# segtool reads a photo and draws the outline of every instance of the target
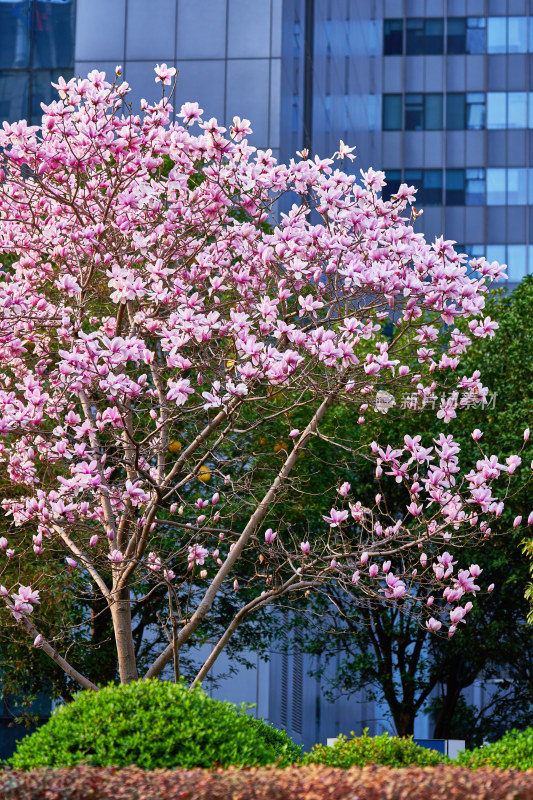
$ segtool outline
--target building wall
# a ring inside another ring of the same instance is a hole
[[[254,132],[250,142],[260,148],[270,147],[277,152],[279,147],[282,0],[124,0],[78,0],[76,35],[76,72],[82,75],[97,67],[113,75],[116,65],[122,65],[124,78],[132,85],[131,101],[137,106],[141,97],[151,100],[160,96],[153,70],[156,63],[165,62],[179,71],[174,105],[178,110],[183,102],[194,100],[199,102],[206,118],[214,117],[227,126],[235,115],[252,120]]]
[[[304,5],[314,6],[314,58],[305,60],[300,54],[300,85],[305,84],[305,70],[312,69],[313,101],[313,151],[328,156],[337,149],[339,139],[357,147],[358,160],[349,167],[354,170],[371,166],[390,172],[392,183],[402,180],[419,186],[419,205],[424,207],[424,215],[417,223],[429,238],[440,234],[459,243],[471,255],[486,254],[488,258],[508,262],[511,286],[533,269],[531,238],[533,191],[533,94],[531,85],[533,40],[533,4],[528,0],[336,0],[289,0],[286,18],[305,17]],[[402,48],[384,53],[385,33],[390,24],[401,26]],[[293,128],[282,131],[282,140],[294,148]],[[396,101],[400,110],[397,120],[388,111]],[[292,61],[284,47],[283,72]],[[427,32],[425,47],[415,31]],[[416,125],[417,114],[422,113],[422,125]],[[288,116],[284,113],[282,123],[287,125]]]

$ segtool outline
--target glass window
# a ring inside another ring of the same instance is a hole
[[[29,72],[23,71],[0,71],[0,120],[16,121],[27,118],[28,110]]]
[[[506,250],[505,245],[497,245],[491,244],[486,246],[486,258],[491,264],[494,260],[501,264],[506,263]]]
[[[446,172],[446,205],[451,206],[465,206],[465,169],[448,169]]]
[[[466,112],[465,93],[448,93],[446,99],[446,128],[449,130],[464,130],[466,126]]]
[[[431,18],[427,18],[425,21],[425,26],[426,54],[443,54],[444,42],[444,24],[443,19]]]
[[[487,168],[487,205],[505,205],[506,201],[506,170],[503,168]]]
[[[527,126],[527,93],[523,92],[509,92],[507,95],[507,127],[512,128],[518,128],[525,129]]]
[[[482,168],[466,168],[465,183],[465,195],[466,205],[471,206],[479,206],[485,204],[485,170]]]
[[[59,77],[62,76],[68,81],[73,75],[73,71],[71,68],[70,72],[63,70],[36,70],[32,72],[31,101],[31,107],[30,120],[31,124],[41,124],[43,112],[41,107],[41,103],[50,104],[52,101],[57,99],[57,90],[50,86],[52,82],[57,83]]]
[[[30,56],[31,6],[29,0],[15,0],[11,2],[0,2],[0,68],[6,68],[11,69],[28,67]]]
[[[405,126],[406,130],[424,130],[424,95],[420,94],[406,94],[405,99]]]
[[[487,34],[487,52],[491,54],[505,53],[507,46],[507,17],[488,17]]]
[[[439,93],[431,93],[424,95],[425,106],[424,111],[424,130],[442,130],[443,126],[443,95]]]
[[[442,205],[443,175],[442,170],[434,170],[430,169],[423,171],[423,203],[426,205]]]
[[[383,130],[401,130],[402,126],[402,98],[401,94],[383,94]]]
[[[449,17],[447,21],[447,54],[464,54],[466,51],[466,23],[467,21],[465,17],[459,17],[455,18]]]
[[[409,55],[421,55],[425,53],[425,30],[424,19],[406,19],[406,53]]]
[[[466,128],[469,130],[480,130],[485,128],[485,116],[486,112],[485,95],[484,93],[468,93],[466,96]]]
[[[527,205],[527,174],[528,170],[525,168],[507,168],[507,204],[515,206],[518,205]]]
[[[484,54],[486,51],[486,21],[484,17],[469,17],[467,20],[466,43],[466,53],[471,54]]]
[[[384,55],[401,55],[403,52],[403,19],[384,19],[384,34],[383,49]]]
[[[75,12],[73,0],[40,0],[34,3],[33,66],[37,68],[47,67],[52,68],[73,67],[74,61]]]
[[[405,175],[405,182],[410,185],[414,185],[418,190],[416,198],[416,203],[422,206],[435,205],[442,205],[442,170],[433,170],[406,170]]]
[[[442,18],[411,18],[406,20],[406,53],[409,55],[442,54],[444,41],[444,26]]]
[[[507,21],[508,23],[508,47],[507,52],[512,53],[523,53],[527,52],[527,23],[528,21],[526,17],[509,17]]]
[[[386,180],[387,184],[382,190],[382,200],[390,200],[392,194],[397,192],[401,183],[401,170],[385,170],[386,176]]]
[[[506,92],[489,92],[487,95],[487,129],[502,129],[506,128],[507,122],[507,109]]]
[[[520,281],[527,273],[527,248],[525,244],[514,244],[507,246],[507,263],[508,267],[507,272],[510,281]]]

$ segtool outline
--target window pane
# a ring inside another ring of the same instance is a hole
[[[527,128],[527,93],[523,92],[509,92],[507,98],[508,98],[507,119],[507,126],[510,128]]]
[[[430,18],[425,20],[425,54],[443,54],[444,36],[443,37],[444,29],[443,19],[434,19]]]
[[[477,18],[468,18],[467,21],[466,44],[466,52],[469,54],[484,54],[486,51],[486,21],[484,17]]]
[[[0,68],[23,68],[29,66],[30,48],[30,35],[31,13],[29,0],[18,1],[20,2],[0,2]]]
[[[487,129],[504,129],[507,123],[507,119],[506,115],[507,111],[506,93],[502,92],[489,92],[487,95]]]
[[[425,94],[425,130],[442,130],[443,126],[443,94]]]
[[[423,130],[424,122],[424,99],[422,94],[406,94],[405,99],[405,126],[406,130]]]
[[[506,250],[505,245],[487,245],[486,250],[486,257],[487,261],[491,262],[496,261],[501,264],[506,263]]]
[[[6,120],[12,122],[27,118],[28,112],[29,72],[0,71],[0,121]]]
[[[423,205],[442,205],[442,170],[423,170],[423,196],[421,201],[419,200]]]
[[[40,0],[34,3],[34,31],[33,54],[33,66],[37,68],[41,67],[56,68],[69,67],[74,68],[74,42],[75,10],[73,0]]]
[[[406,19],[406,53],[409,55],[421,55],[425,53],[425,30],[424,19]]]
[[[507,262],[508,266],[507,273],[510,281],[520,281],[527,273],[527,250],[525,244],[507,245]]]
[[[448,130],[464,130],[466,121],[465,96],[463,93],[448,93],[446,101],[446,126]]]
[[[447,23],[447,54],[464,54],[466,51],[466,18],[462,17],[456,18],[448,18]]]
[[[485,205],[485,170],[481,168],[477,169],[466,169],[466,205],[473,206]]]
[[[527,52],[527,17],[508,17],[508,53],[523,53]]]
[[[461,206],[465,205],[465,171],[462,169],[448,169],[446,172],[446,205],[455,206]]]
[[[487,52],[492,54],[505,53],[507,45],[507,17],[488,17],[487,34]]]
[[[502,168],[489,168],[487,171],[487,205],[505,205],[506,199],[506,170]]]
[[[507,171],[507,205],[527,205],[527,169],[523,168],[509,168]]]
[[[401,183],[401,170],[385,170],[386,176],[386,180],[387,184],[382,190],[382,200],[390,200],[392,194],[397,192]]]
[[[399,94],[385,94],[383,97],[383,130],[401,130],[402,124],[402,96]]]
[[[485,97],[484,93],[469,93],[466,97],[466,126],[468,130],[480,130],[485,128]]]
[[[403,19],[386,19],[384,22],[384,40],[383,47],[384,55],[397,55],[403,53]]]
[[[39,70],[33,72],[32,78],[31,117],[31,124],[40,124],[43,113],[41,106],[41,102],[48,104],[57,99],[57,90],[50,86],[52,82],[57,83],[59,77],[62,76],[68,81],[73,75],[73,71],[69,72],[64,70]]]

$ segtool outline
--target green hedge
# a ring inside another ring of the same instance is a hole
[[[477,748],[460,753],[457,759],[458,764],[474,769],[485,766],[489,766],[504,769],[515,769],[522,770],[533,769],[533,728],[529,728],[523,731],[513,730],[505,734],[496,742]]]
[[[413,742],[412,737],[405,738],[391,737],[386,733],[371,737],[366,729],[361,737],[357,737],[352,733],[353,738],[349,739],[340,734],[334,746],[330,747],[318,744],[303,758],[303,764],[323,764],[333,767],[348,768],[354,766],[362,767],[369,764],[376,764],[394,767],[403,767],[408,765],[433,766],[443,762],[444,757],[436,751],[420,747]]]
[[[10,763],[16,770],[29,770],[41,767],[69,767],[82,762],[98,767],[135,765],[146,770],[182,767],[187,768],[237,765],[258,766],[276,763],[283,767],[299,760],[301,751],[286,734],[250,716],[232,704],[211,699],[199,686],[189,693],[185,685],[153,680],[103,688],[98,692],[80,692],[73,703],[60,707],[45,725],[21,741]]]

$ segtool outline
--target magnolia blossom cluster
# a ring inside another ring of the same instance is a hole
[[[310,526],[308,538],[299,542],[283,519],[284,492],[297,492],[298,459],[337,408],[354,409],[353,452],[365,445],[364,423],[373,417],[377,393],[409,391],[424,400],[442,386],[486,397],[480,374],[461,375],[460,358],[474,338],[492,337],[498,325],[484,314],[484,295],[506,267],[458,253],[442,238],[428,244],[414,229],[409,216],[416,189],[403,185],[390,202],[381,199],[386,174],[371,169],[357,176],[342,169],[352,149],[342,144],[334,159],[302,156],[286,165],[248,143],[249,121],[236,118],[229,132],[192,102],[185,103],[172,123],[170,99],[142,104],[142,116],[127,106],[128,85],[94,70],[86,79],[58,80],[58,99],[43,108],[42,126],[5,122],[0,133],[0,255],[0,462],[10,485],[0,502],[10,525],[0,540],[0,559],[34,559],[42,593],[52,573],[47,568],[63,552],[65,570],[81,571],[108,602],[115,626],[122,677],[135,675],[124,594],[137,601],[136,579],[159,582],[189,598],[174,649],[185,643],[205,618],[219,594],[248,584],[256,593],[243,615],[289,591],[307,591],[332,579],[378,600],[413,604],[424,621],[432,604],[420,596],[420,586],[435,584],[452,633],[469,609],[456,604],[477,590],[475,565],[454,574],[447,548],[454,537],[489,536],[491,516],[500,516],[509,488],[502,483],[520,466],[521,455],[511,455],[504,464],[481,451],[476,467],[460,475],[457,444],[445,433],[428,446],[415,434],[401,445],[373,443],[367,455],[375,460],[377,481],[384,474],[405,485],[410,499],[401,518],[389,519],[380,493],[373,509],[364,508],[339,480],[341,503]],[[15,615],[32,613],[35,592],[6,590]],[[158,674],[173,655],[169,645],[148,674]],[[175,70],[158,66],[155,79],[168,86]],[[438,414],[446,423],[458,410],[445,402]],[[277,425],[286,439],[271,446],[268,432]],[[260,565],[240,576],[242,560]],[[324,487],[325,504],[337,487]],[[427,627],[436,631],[441,623],[430,617]],[[273,210],[285,208],[278,221]]]

